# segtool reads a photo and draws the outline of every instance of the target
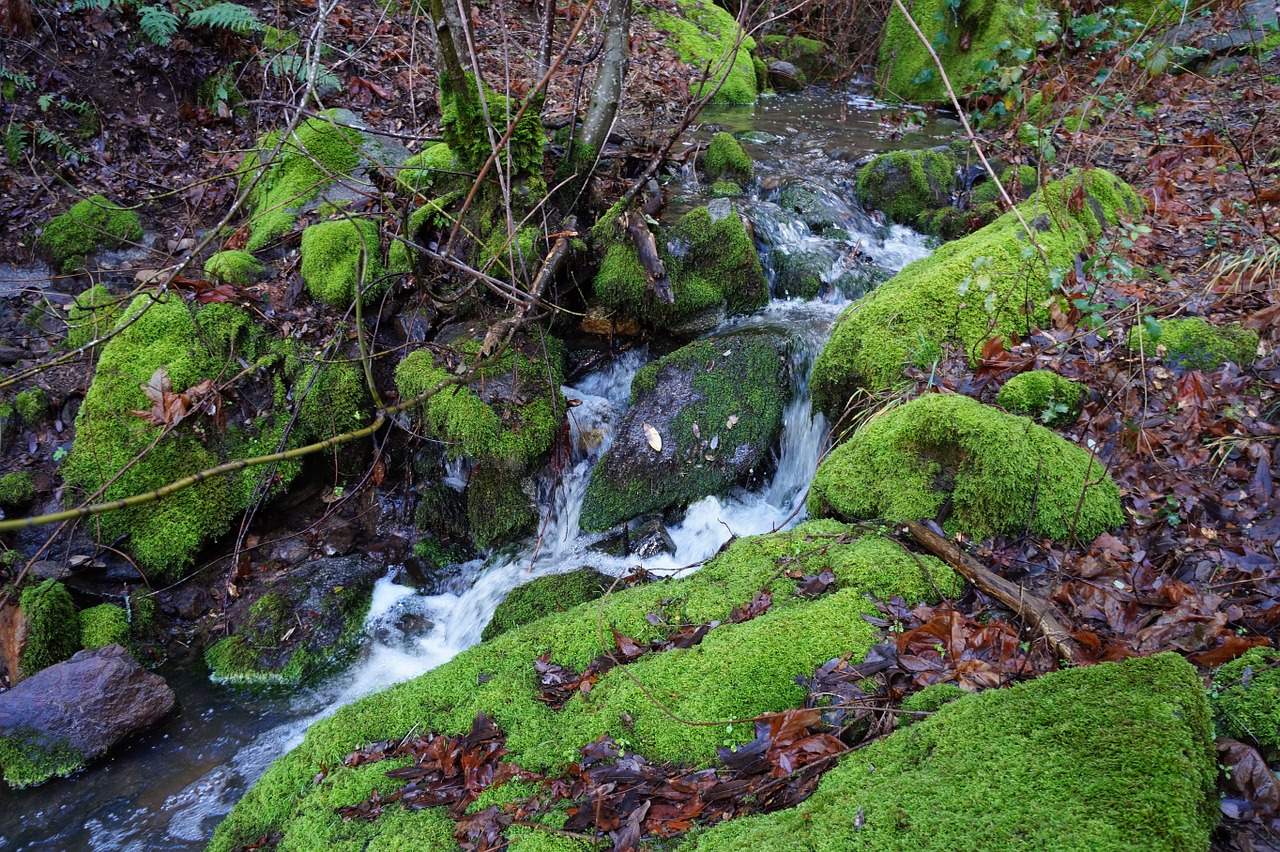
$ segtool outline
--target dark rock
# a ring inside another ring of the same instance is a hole
[[[127,650],[118,644],[80,652],[64,662],[47,667],[0,696],[0,758],[7,782],[18,787],[38,784],[55,775],[64,775],[102,756],[121,740],[150,727],[174,710],[176,703],[174,694],[163,678],[142,668]]]
[[[194,583],[188,583],[159,596],[161,609],[167,614],[188,621],[193,621],[203,616],[212,609],[212,599],[208,591],[201,585]]]
[[[610,535],[593,545],[592,549],[620,558],[634,556],[644,559],[661,554],[674,554],[676,546],[661,518],[654,516],[635,520],[616,533]]]
[[[779,92],[797,92],[803,89],[807,81],[803,72],[792,63],[779,60],[768,62],[768,80],[770,85]]]

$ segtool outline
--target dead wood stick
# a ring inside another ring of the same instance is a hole
[[[1078,646],[1070,637],[1070,631],[1053,605],[1048,601],[1027,591],[983,566],[952,542],[934,532],[924,524],[917,522],[906,522],[900,525],[922,547],[948,564],[967,580],[1011,609],[1041,632],[1051,645],[1061,660],[1078,661],[1082,659]]]
[[[528,312],[535,304],[539,304],[549,282],[558,272],[569,253],[571,238],[578,236],[576,229],[576,217],[570,215],[562,224],[562,228],[530,287],[528,296],[520,305],[512,317],[497,323],[491,327],[481,347],[481,357],[488,357],[506,345],[515,333],[527,320]]]
[[[674,293],[663,263],[658,253],[656,242],[643,217],[634,212],[629,211],[620,216],[620,222],[635,245],[640,263],[644,269],[648,283],[660,300],[668,305],[674,303]]]

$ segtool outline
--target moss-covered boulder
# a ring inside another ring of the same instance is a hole
[[[1236,659],[1222,666],[1214,676],[1213,709],[1218,730],[1227,736],[1257,745],[1272,763],[1280,756],[1280,665],[1280,652],[1270,648],[1262,647],[1252,649]]]
[[[105,286],[98,284],[84,291],[75,298],[68,314],[67,346],[72,349],[77,349],[95,340],[105,337],[115,325],[119,317],[121,306],[121,299],[111,294]]]
[[[68,591],[61,583],[49,579],[24,589],[19,598],[19,608],[27,624],[26,639],[21,652],[19,667],[23,677],[29,677],[44,668],[67,659],[81,648],[80,640],[81,636],[79,615]]]
[[[113,500],[146,493],[230,460],[264,455],[358,428],[364,420],[368,397],[359,371],[347,361],[318,360],[299,343],[271,339],[259,330],[248,312],[232,304],[211,304],[197,309],[173,294],[159,300],[146,293],[135,298],[121,318],[138,317],[103,346],[97,370],[77,417],[75,442],[62,470],[69,499]],[[98,516],[90,530],[108,542],[123,539],[145,569],[165,578],[177,577],[203,543],[227,530],[233,518],[256,498],[263,468],[248,469],[211,478],[169,496]],[[213,407],[224,420],[206,415],[201,406],[168,431],[133,413],[151,410],[155,401],[144,391],[182,393],[207,380],[224,381],[243,372],[246,362],[260,368],[237,385],[242,405]],[[273,467],[274,483],[267,495],[286,488],[302,467],[293,460]]]
[[[80,267],[87,255],[101,248],[113,248],[141,239],[143,233],[137,211],[111,203],[103,195],[95,195],[84,199],[49,222],[38,237],[37,246],[49,256],[53,264],[64,273],[73,272]]]
[[[598,600],[610,586],[613,579],[591,568],[582,568],[570,572],[539,577],[510,591],[506,597],[498,606],[482,634],[482,641],[488,641],[506,632],[548,615],[569,610],[585,602]]]
[[[822,462],[811,485],[808,507],[811,514],[846,519],[920,520],[934,517],[946,502],[951,504],[944,528],[980,536],[1034,534],[1060,540],[1092,541],[1100,533],[1124,524],[1117,486],[1107,474],[1102,462],[1044,427],[957,394],[928,394],[871,420]]]
[[[414,554],[437,568],[464,561],[474,556],[465,495],[447,484],[438,482],[421,488],[415,512],[415,525],[422,534],[414,546]]]
[[[743,183],[751,178],[754,168],[754,164],[737,139],[727,132],[717,132],[709,145],[703,160],[703,166],[709,178],[714,182],[724,178]]]
[[[127,613],[124,608],[114,604],[104,603],[80,611],[81,645],[85,648],[92,649],[114,644],[128,647],[130,643],[131,629]]]
[[[468,522],[473,541],[478,548],[486,549],[512,541],[535,532],[538,519],[537,511],[530,498],[522,489],[520,476],[508,469],[497,465],[485,464],[474,469],[465,492]]]
[[[1048,371],[1036,370],[1019,374],[1008,380],[1001,388],[997,396],[997,403],[1006,410],[1012,413],[1029,417],[1047,425],[1064,427],[1075,422],[1080,413],[1087,391],[1085,386]]]
[[[393,253],[399,265],[390,269],[382,254],[378,221],[373,219],[357,219],[342,217],[312,225],[303,232],[301,243],[301,274],[312,297],[325,304],[342,309],[350,307],[359,293],[363,305],[373,304],[389,288],[393,274],[409,272],[401,253]]]
[[[382,767],[342,767],[342,757],[360,746],[418,731],[466,732],[481,710],[506,732],[507,760],[537,772],[553,771],[578,756],[577,749],[605,734],[627,739],[628,748],[650,759],[694,764],[714,758],[727,736],[723,727],[691,727],[674,721],[667,712],[688,720],[746,718],[802,705],[807,691],[794,678],[839,655],[862,660],[878,634],[862,615],[877,611],[866,596],[901,596],[910,603],[957,591],[958,581],[948,568],[930,556],[918,561],[893,543],[829,521],[817,521],[788,532],[739,540],[702,570],[686,579],[648,584],[615,592],[604,601],[603,624],[642,643],[666,634],[670,621],[696,623],[721,621],[697,647],[652,654],[603,675],[588,694],[578,693],[559,712],[540,700],[534,662],[542,654],[580,671],[601,652],[598,602],[589,602],[510,630],[417,679],[357,702],[310,728],[302,745],[274,764],[220,826],[209,849],[222,852],[278,831],[282,848],[328,848],[339,838],[362,847],[370,838],[391,849],[397,837],[420,841],[432,827],[440,833],[441,811],[402,812],[396,804],[375,822],[343,821],[333,809],[365,799],[375,787],[387,794],[393,788]],[[806,571],[833,570],[838,590],[811,601],[795,596],[796,582],[778,570],[779,559],[802,557]],[[733,608],[751,600],[764,587],[772,592],[773,605],[765,614],[741,624],[724,624]],[[750,726],[735,727],[729,738],[740,743],[752,737]],[[635,681],[663,698],[665,711],[646,698]],[[322,783],[314,780],[322,768],[329,771]]]
[[[1000,175],[1000,183],[1015,202],[1019,202],[1031,196],[1037,189],[1039,177],[1036,169],[1030,165],[1007,166]],[[988,179],[977,184],[969,193],[969,203],[971,208],[981,208],[985,205],[994,204],[1001,200],[1000,186]]]
[[[398,174],[398,186],[406,192],[424,192],[429,190],[438,195],[459,189],[466,179],[462,172],[462,164],[447,143],[440,142],[427,147],[419,153],[408,158],[403,164]]]
[[[950,154],[931,150],[911,150],[878,155],[860,169],[857,180],[857,195],[864,207],[881,210],[891,221],[901,224],[914,225],[923,213],[943,207],[956,186],[956,162]]]
[[[1128,340],[1128,348],[1149,358],[1160,358],[1181,369],[1213,370],[1229,361],[1243,367],[1249,367],[1257,357],[1258,333],[1237,323],[1217,327],[1196,316],[1136,325],[1131,329]]]
[[[698,852],[723,852],[772,849],[949,852],[962,849],[1120,852],[1134,849],[1188,852],[1206,851],[1218,814],[1215,786],[1217,771],[1212,728],[1202,687],[1193,667],[1174,654],[1162,655],[1057,672],[1005,690],[991,690],[950,703],[925,720],[853,754],[823,778],[813,796],[791,809],[721,824],[686,846]]]
[[[782,426],[782,414],[790,392],[784,340],[771,334],[742,334],[697,341],[640,369],[631,383],[632,404],[617,428],[612,446],[592,472],[579,519],[583,530],[602,531],[638,515],[687,504],[748,483],[762,475]]]
[[[348,657],[362,636],[364,617],[368,610],[373,583],[384,571],[378,564],[356,557],[338,557],[307,563],[271,585],[259,596],[234,607],[227,617],[233,632],[210,647],[204,656],[214,681],[238,685],[296,685],[310,680]]]
[[[1128,186],[1103,169],[1075,173],[1042,189],[1018,207],[1048,260],[1041,258],[1011,211],[971,236],[944,245],[928,257],[915,262],[845,310],[815,363],[811,384],[815,408],[837,416],[858,388],[885,389],[900,381],[904,367],[929,365],[942,354],[943,344],[956,343],[974,360],[993,334],[1026,336],[1030,330],[1049,323],[1049,307],[1059,295],[1052,286],[1050,270],[1070,270],[1076,254],[1122,216],[1139,213],[1142,203]]]
[[[725,80],[709,103],[730,105],[755,103],[758,93],[756,74],[752,59],[755,42],[751,36],[745,36],[737,44],[740,28],[733,14],[710,0],[676,0],[678,14],[648,9],[644,9],[657,28],[671,35],[669,43],[682,60],[700,71],[709,66],[717,72],[704,83],[700,72],[691,79],[690,85],[694,98],[700,98],[725,76]]]
[[[829,258],[818,252],[801,250],[793,252],[780,248],[770,255],[774,271],[774,295],[781,298],[813,299],[819,295],[822,289],[824,273],[829,271],[831,263]]]
[[[593,284],[595,295],[606,307],[636,318],[658,329],[670,331],[708,330],[716,325],[720,312],[744,313],[768,304],[769,289],[756,249],[740,215],[734,211],[726,199],[705,206],[688,211],[675,226],[654,235],[675,296],[674,304],[665,304],[653,294],[633,243],[622,234],[612,234]]]
[[[829,48],[822,41],[802,36],[768,35],[760,39],[763,49],[778,58],[793,64],[812,80],[816,80],[833,69],[834,63],[828,62]]]
[[[9,509],[17,509],[27,506],[34,498],[36,493],[34,476],[28,471],[15,471],[0,476],[0,508]]]
[[[217,280],[234,285],[243,286],[255,283],[263,274],[263,265],[252,253],[239,250],[225,250],[213,254],[204,265],[204,273]]]

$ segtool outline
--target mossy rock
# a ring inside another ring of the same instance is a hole
[[[471,530],[467,512],[467,501],[464,494],[445,484],[435,484],[422,489],[415,512],[415,525],[424,534],[415,545],[414,552],[421,558],[426,559],[438,568],[472,558],[474,554],[471,543]]]
[[[447,143],[442,142],[430,146],[405,161],[398,174],[398,186],[406,192],[423,192],[433,190],[434,194],[442,194],[462,188],[463,182],[470,183],[461,172],[461,163]]]
[[[1199,317],[1162,320],[1149,329],[1146,323],[1131,328],[1128,340],[1129,349],[1150,357],[1159,357],[1179,368],[1191,370],[1214,370],[1229,361],[1241,367],[1249,367],[1257,357],[1258,333],[1237,323],[1217,327]]]
[[[29,504],[34,498],[36,494],[34,476],[28,471],[15,471],[0,476],[0,507],[11,509],[21,508]]]
[[[530,499],[522,489],[519,476],[502,467],[483,465],[473,471],[465,493],[469,526],[476,546],[483,550],[512,541],[533,533],[537,528],[538,514]]]
[[[612,446],[592,472],[582,506],[580,524],[585,531],[603,531],[635,516],[687,504],[707,496],[720,494],[761,477],[782,427],[782,415],[790,392],[784,340],[771,334],[741,334],[697,341],[642,368],[632,380],[631,405],[617,429]],[[660,449],[654,449],[646,424],[660,437]]]
[[[727,132],[722,131],[715,134],[704,156],[703,166],[709,178],[713,181],[728,179],[741,183],[750,179],[754,170],[754,164],[737,139]]]
[[[116,644],[126,647],[130,646],[131,629],[127,613],[124,608],[114,604],[104,603],[80,611],[81,644],[83,648],[90,649]]]
[[[956,185],[956,162],[950,154],[928,150],[898,151],[877,156],[860,169],[857,180],[857,194],[860,201],[867,208],[882,210],[892,222],[909,225],[914,224],[922,213],[943,207]]]
[[[143,235],[138,213],[110,202],[103,195],[95,195],[84,199],[48,223],[37,240],[38,247],[48,254],[53,264],[65,274],[76,271],[83,263],[85,257],[100,248],[116,248],[141,239]]]
[[[515,340],[495,362],[481,369],[469,385],[449,385],[419,406],[428,434],[450,443],[449,452],[453,457],[463,456],[517,473],[525,473],[552,445],[568,406],[560,390],[565,374],[565,348],[559,340],[548,336],[540,340],[522,338]],[[480,340],[465,340],[457,344],[450,360],[426,348],[412,353],[397,366],[395,378],[400,397],[405,400],[419,396],[454,376],[454,368],[472,363],[481,345]]]
[[[1079,416],[1088,389],[1081,384],[1064,378],[1050,371],[1035,370],[1016,375],[1002,386],[997,396],[997,403],[1011,413],[1029,417],[1047,425],[1063,427],[1073,424]]]
[[[495,610],[482,635],[482,641],[488,641],[506,632],[551,614],[566,611],[586,602],[601,598],[614,580],[610,577],[588,567],[564,573],[540,577],[511,590]]]
[[[19,607],[28,624],[27,638],[20,657],[19,666],[24,677],[29,677],[42,669],[68,659],[80,649],[81,631],[79,615],[68,591],[60,582],[50,579],[24,589],[19,598]]]
[[[658,29],[671,35],[667,43],[673,47],[682,60],[700,71],[708,66],[721,69],[719,73],[702,83],[700,74],[691,78],[690,87],[694,98],[700,98],[720,80],[724,73],[723,58],[730,57],[727,77],[710,101],[712,105],[754,104],[758,94],[756,73],[752,58],[755,42],[751,36],[744,36],[735,53],[731,57],[740,29],[734,15],[709,0],[676,0],[679,15],[645,8],[645,12]]]
[[[204,263],[204,272],[214,279],[233,285],[244,286],[257,282],[263,273],[263,265],[252,253],[239,250],[226,250],[215,253]]]
[[[1039,178],[1036,168],[1028,165],[1006,167],[1000,176],[1000,182],[1016,203],[1029,197],[1036,191]],[[976,208],[988,204],[994,204],[1001,200],[999,189],[996,183],[990,180],[985,180],[974,187],[969,194],[970,207]]]
[[[320,363],[300,343],[270,339],[257,328],[250,313],[234,305],[214,303],[196,310],[174,294],[157,301],[143,293],[126,310],[126,316],[138,318],[103,346],[96,374],[77,416],[75,443],[62,471],[70,496],[93,494],[106,487],[101,499],[114,500],[149,492],[232,459],[256,457],[357,429],[369,404],[359,369],[346,362]],[[227,530],[235,516],[254,500],[264,468],[251,468],[212,478],[161,499],[100,515],[91,528],[107,542],[123,538],[144,568],[165,579],[179,576],[203,543]],[[130,413],[153,407],[143,390],[159,367],[166,370],[174,393],[206,381],[240,374],[246,362],[263,368],[237,387],[255,414],[247,417],[231,405],[224,410],[230,421],[225,432],[195,413],[156,443],[159,428]],[[277,464],[271,494],[285,489],[301,469],[301,461]]]
[[[46,391],[38,387],[32,387],[20,392],[14,397],[13,404],[14,409],[22,419],[23,423],[29,426],[35,426],[47,420],[50,408],[50,403]]]
[[[350,308],[359,292],[362,305],[371,306],[386,292],[394,275],[410,271],[406,262],[391,269],[384,260],[380,243],[379,221],[374,219],[353,219],[344,217],[312,225],[304,230],[301,242],[301,274],[312,297],[322,303],[341,309]]]
[[[944,343],[958,343],[974,361],[980,356],[982,346],[995,334],[1025,338],[1031,329],[1049,325],[1049,306],[1058,295],[1052,284],[1051,270],[1071,270],[1075,256],[1122,216],[1140,212],[1141,202],[1128,186],[1103,169],[1076,173],[1043,188],[1018,207],[1048,259],[1042,261],[1012,211],[969,237],[945,244],[928,257],[916,261],[845,310],[816,361],[811,381],[815,408],[838,418],[849,398],[860,388],[881,391],[901,382],[903,370],[909,366],[927,367],[941,355]],[[1078,208],[1069,201],[1080,190],[1085,201]]]
[[[909,7],[912,17],[940,58],[956,94],[962,98],[980,88],[991,77],[985,62],[994,61],[1001,65],[1016,65],[1012,51],[1022,48],[1035,48],[1036,3],[1019,0],[964,0],[955,10],[944,0],[916,0]],[[900,10],[895,7],[890,10],[879,52],[877,79],[881,80],[889,95],[911,103],[950,103],[949,96],[927,47],[921,42]]]
[[[722,181],[715,181],[710,188],[710,193],[713,197],[720,198],[737,198],[744,195],[744,191],[740,185],[732,181]]]
[[[633,244],[622,235],[611,236],[593,284],[595,294],[607,308],[623,312],[657,329],[679,333],[698,323],[699,319],[723,311],[733,314],[749,312],[765,305],[769,298],[768,284],[754,244],[738,212],[718,206],[715,217],[707,207],[698,207],[686,213],[674,227],[654,235],[676,299],[670,306],[658,300],[652,291]],[[729,206],[726,199],[711,204]],[[715,326],[715,319],[703,325]]]
[[[833,228],[840,228],[853,212],[818,187],[799,180],[793,180],[786,183],[779,192],[777,202],[779,206],[797,215],[810,229],[814,234],[821,235]]]
[[[761,46],[771,54],[796,66],[810,79],[820,79],[828,69],[827,55],[830,51],[827,45],[821,41],[801,36],[770,35],[760,38]]]
[[[643,644],[668,632],[666,621],[696,623],[727,620],[730,612],[767,586],[774,600],[768,613],[742,624],[720,624],[697,647],[649,655],[603,675],[588,694],[575,695],[560,712],[539,701],[533,661],[548,652],[556,663],[581,670],[602,651],[599,632],[600,604],[592,601],[526,624],[470,649],[422,677],[361,700],[311,727],[300,746],[271,766],[218,829],[209,849],[222,852],[275,832],[282,833],[281,848],[326,848],[362,826],[330,818],[324,823],[306,816],[363,800],[384,775],[341,766],[342,756],[368,743],[404,737],[410,730],[463,733],[483,710],[506,734],[507,759],[535,772],[555,771],[578,756],[577,748],[605,735],[626,738],[631,749],[651,760],[671,760],[690,765],[714,759],[726,736],[723,727],[688,727],[646,699],[628,673],[663,699],[668,712],[687,719],[747,718],[802,705],[807,691],[794,679],[838,655],[861,661],[879,634],[862,616],[877,611],[868,594],[884,599],[898,594],[910,603],[957,592],[960,583],[950,569],[931,557],[913,558],[894,543],[830,521],[816,521],[787,532],[739,540],[693,576],[616,591],[603,601],[603,623]],[[802,556],[806,571],[833,570],[838,590],[812,601],[795,596],[796,582],[778,570],[779,560]],[[409,828],[400,823],[388,825],[380,840],[388,845]],[[438,812],[426,811],[399,817],[421,827]],[[740,743],[754,736],[750,726],[735,727],[732,738]],[[331,771],[322,785],[312,782],[321,767]]]
[[[1193,667],[1174,654],[1161,655],[1056,672],[1008,689],[992,690],[944,706],[932,716],[852,754],[824,776],[813,795],[795,808],[720,824],[681,848],[699,852],[736,852],[782,849],[810,852],[842,850],[944,852],[963,849],[1121,852],[1125,850],[1206,851],[1218,819],[1216,752],[1203,687]]]
[[[1280,756],[1280,666],[1275,665],[1280,658],[1280,652],[1270,648],[1260,647],[1251,649],[1236,659],[1222,666],[1213,677],[1213,710],[1218,730],[1227,736],[1257,745],[1273,764]]]
[[[784,250],[775,250],[771,256],[775,274],[774,279],[774,295],[779,298],[813,299],[819,295],[823,288],[823,275],[830,270],[831,260],[820,252],[805,251],[791,252]]]
[[[110,293],[105,286],[98,284],[84,291],[75,298],[68,314],[67,346],[72,349],[77,349],[95,340],[102,339],[113,329],[120,315],[121,300]]]
[[[934,517],[945,502],[950,504],[950,514],[943,526],[950,532],[964,531],[976,536],[1034,534],[1062,541],[1074,538],[1085,544],[1126,521],[1119,502],[1119,491],[1101,461],[1042,426],[1005,413],[958,394],[928,394],[874,418],[828,456],[819,467],[810,490],[808,509],[815,516],[833,516],[848,520],[875,518],[892,521],[919,520]]]

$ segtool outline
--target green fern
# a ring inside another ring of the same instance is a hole
[[[308,66],[302,57],[289,53],[272,57],[264,63],[269,73],[276,77],[292,78],[301,83],[306,83]],[[328,67],[321,65],[317,68],[315,85],[318,90],[333,89],[340,88],[341,84],[339,80]]]
[[[34,126],[34,135],[36,146],[52,149],[60,160],[78,164],[82,161],[83,157],[79,150],[61,134],[37,122]]]
[[[97,11],[104,11],[112,6],[112,0],[74,0],[71,6],[71,11],[76,12],[92,10]]]
[[[11,123],[5,130],[3,138],[4,145],[8,159],[15,166],[20,164],[23,152],[31,133],[25,125],[17,123]]]
[[[191,12],[188,16],[188,24],[194,27],[201,26],[243,35],[261,29],[262,25],[255,12],[240,4],[227,2],[219,2],[204,9]]]
[[[179,27],[179,18],[166,8],[156,5],[139,8],[139,20],[140,28],[145,38],[153,44],[164,47],[170,44]]]

